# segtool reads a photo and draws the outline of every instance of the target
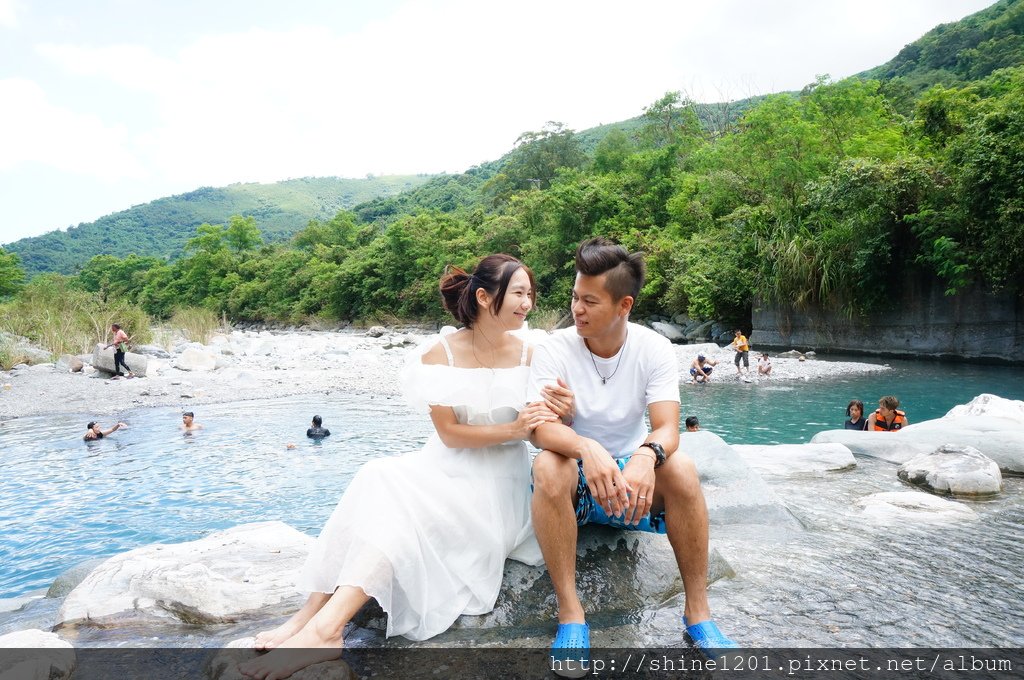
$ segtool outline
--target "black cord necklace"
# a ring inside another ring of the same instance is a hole
[[[606,384],[608,380],[612,378],[617,373],[625,348],[626,341],[628,340],[628,332],[625,340],[624,338],[623,344],[619,351],[619,355],[612,373],[607,376],[602,375],[597,366],[594,354],[590,349],[588,341],[584,339],[585,346],[590,354],[595,371],[602,380],[602,384]]]

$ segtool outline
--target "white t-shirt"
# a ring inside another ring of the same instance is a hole
[[[615,356],[605,359],[592,354],[574,328],[556,331],[534,349],[527,395],[527,402],[540,400],[540,389],[546,385],[556,383],[556,378],[561,377],[575,394],[576,412],[572,427],[579,435],[596,440],[615,457],[631,456],[648,435],[644,417],[648,404],[664,401],[679,402],[679,374],[676,355],[667,339],[650,329],[629,322],[626,342]],[[604,385],[600,376],[608,378]]]

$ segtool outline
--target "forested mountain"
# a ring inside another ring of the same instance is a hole
[[[285,240],[314,219],[330,219],[339,211],[380,196],[394,195],[428,182],[432,176],[373,176],[365,179],[319,178],[294,179],[270,184],[236,184],[218,188],[206,187],[184,194],[157,199],[62,231],[53,231],[40,236],[21,239],[4,246],[8,252],[17,253],[27,274],[46,272],[74,273],[92,257],[101,254],[124,256],[131,254],[168,258],[180,256],[187,240],[195,235],[196,227],[204,223],[217,224],[226,223],[231,215],[252,216],[268,241]]]
[[[891,61],[862,73],[857,77],[882,81],[889,96],[905,105],[923,91],[937,84],[948,87],[982,79],[999,69],[1024,65],[1024,4],[1018,0],[1001,0],[993,5],[957,22],[939,25],[914,42],[905,46]]]

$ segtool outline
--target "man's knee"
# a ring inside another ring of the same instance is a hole
[[[578,476],[578,465],[574,459],[570,459],[545,449],[535,457],[533,464],[533,474],[534,494],[538,493],[551,496],[562,496],[574,490]]]
[[[664,465],[660,476],[665,477],[663,481],[677,493],[690,494],[701,493],[700,486],[699,474],[693,460],[684,454],[676,453],[669,458]]]

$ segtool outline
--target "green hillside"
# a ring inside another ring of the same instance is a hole
[[[862,73],[856,77],[886,82],[888,94],[905,101],[936,84],[951,87],[982,79],[999,69],[1024,65],[1024,0],[1002,0],[989,7],[954,23],[939,25],[914,42],[905,46],[891,61]]]
[[[306,226],[311,219],[327,220],[340,211],[381,196],[391,196],[414,188],[432,179],[430,175],[373,177],[362,179],[322,178],[302,178],[270,184],[235,184],[220,188],[204,187],[188,193],[158,199],[68,229],[22,239],[6,245],[5,250],[18,255],[27,274],[46,272],[74,273],[95,255],[108,254],[123,256],[131,254],[171,258],[179,256],[187,239],[195,235],[196,226],[204,223],[225,224],[232,215],[252,216],[267,240],[278,241],[285,239]]]

